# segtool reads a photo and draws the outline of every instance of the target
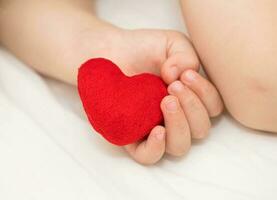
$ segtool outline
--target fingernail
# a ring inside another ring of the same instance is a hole
[[[171,72],[170,72],[172,76],[172,77],[175,81],[178,77],[179,70],[178,70],[177,66],[172,66],[170,69]]]
[[[177,107],[177,102],[174,100],[172,100],[166,103],[166,109],[169,111],[173,112],[177,111],[178,105]]]
[[[173,82],[170,86],[170,90],[174,91],[178,92],[176,91],[181,91],[183,89],[183,85],[180,81],[177,81]]]
[[[165,135],[165,133],[163,132],[159,132],[155,134],[156,139],[161,141],[162,140],[164,139]]]
[[[185,72],[185,74],[186,80],[190,81],[194,81],[196,78],[196,74],[194,73],[197,73],[192,70],[189,70]]]

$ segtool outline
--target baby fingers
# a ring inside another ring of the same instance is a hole
[[[160,160],[163,155],[165,151],[165,128],[161,126],[157,126],[152,129],[152,130],[147,139],[147,140],[133,144],[127,145],[125,147],[126,151],[130,154],[133,159],[140,163],[145,165],[149,165],[154,164]]]
[[[182,83],[180,81],[176,81],[171,84],[170,84],[168,88],[168,92],[172,95],[176,96],[179,100],[184,112],[187,119],[189,125],[192,138],[198,139],[203,138],[207,135],[211,125],[208,113],[204,106],[197,96],[197,95]]]
[[[181,77],[181,81],[191,89],[199,98],[205,106],[209,114],[209,116],[214,117],[220,114],[223,110],[223,104],[219,94],[215,87],[207,80],[198,73],[192,70],[187,70],[182,73]]]
[[[184,70],[189,69],[198,70],[200,65],[199,60],[193,47],[191,43],[188,38],[184,35],[180,33],[176,32],[168,32],[167,58],[163,65],[161,69],[161,75],[164,81],[168,84],[169,84],[178,79]]]
[[[189,149],[191,144],[191,140],[189,126],[185,115],[178,100],[175,96],[169,95],[163,99],[161,103],[161,107],[164,117],[165,124],[166,130],[166,152],[174,156],[180,156],[186,153]]]

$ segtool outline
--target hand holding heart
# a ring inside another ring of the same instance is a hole
[[[151,164],[157,162],[162,156],[166,152],[172,155],[179,156],[187,152],[191,143],[191,138],[202,138],[207,135],[210,125],[209,117],[217,115],[222,111],[222,103],[216,90],[212,84],[194,71],[198,69],[198,61],[193,49],[187,39],[182,35],[176,35],[172,32],[172,36],[165,47],[166,57],[161,60],[157,66],[151,66],[146,70],[142,63],[153,63],[157,58],[148,56],[145,60],[138,55],[138,63],[142,64],[141,72],[136,72],[137,75],[128,77],[113,63],[105,59],[93,59],[83,64],[79,71],[78,82],[79,92],[86,112],[89,120],[95,129],[104,137],[111,142],[118,145],[126,145],[125,148],[136,161],[146,164]],[[154,72],[159,70],[163,80],[168,84],[168,89],[159,77],[145,72]],[[164,120],[164,126],[161,124]]]

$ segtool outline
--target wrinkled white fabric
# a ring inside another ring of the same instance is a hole
[[[124,151],[107,143],[97,134],[93,132],[84,115],[78,96],[76,88],[42,77],[2,49],[0,53],[0,199],[7,200],[19,199],[24,200],[36,199],[40,200],[59,199],[75,200],[96,199],[200,199],[229,200],[277,199],[277,135],[252,131],[242,127],[226,115],[215,121],[209,137],[202,142],[194,143],[188,156],[178,159],[167,156],[157,165],[149,167],[139,165],[130,159]],[[132,28],[150,27],[148,28],[170,28],[183,30],[183,24],[177,0],[142,0],[138,1],[130,0],[99,0],[97,4],[98,12],[101,17],[123,27]]]

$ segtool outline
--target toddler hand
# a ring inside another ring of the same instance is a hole
[[[196,72],[199,68],[198,59],[189,42],[183,35],[176,33],[171,33],[173,38],[169,37],[170,45],[167,46],[167,58],[161,67],[161,75],[165,82],[169,84],[168,89],[169,95],[162,100],[161,104],[161,108],[164,116],[165,126],[156,126],[151,132],[147,140],[138,142],[137,143],[125,146],[126,149],[135,160],[144,164],[152,164],[158,161],[162,157],[165,152],[174,156],[179,156],[183,155],[189,150],[191,143],[191,139],[202,139],[207,135],[211,125],[210,118],[219,115],[223,109],[223,104],[219,95],[216,89],[211,83]]]

